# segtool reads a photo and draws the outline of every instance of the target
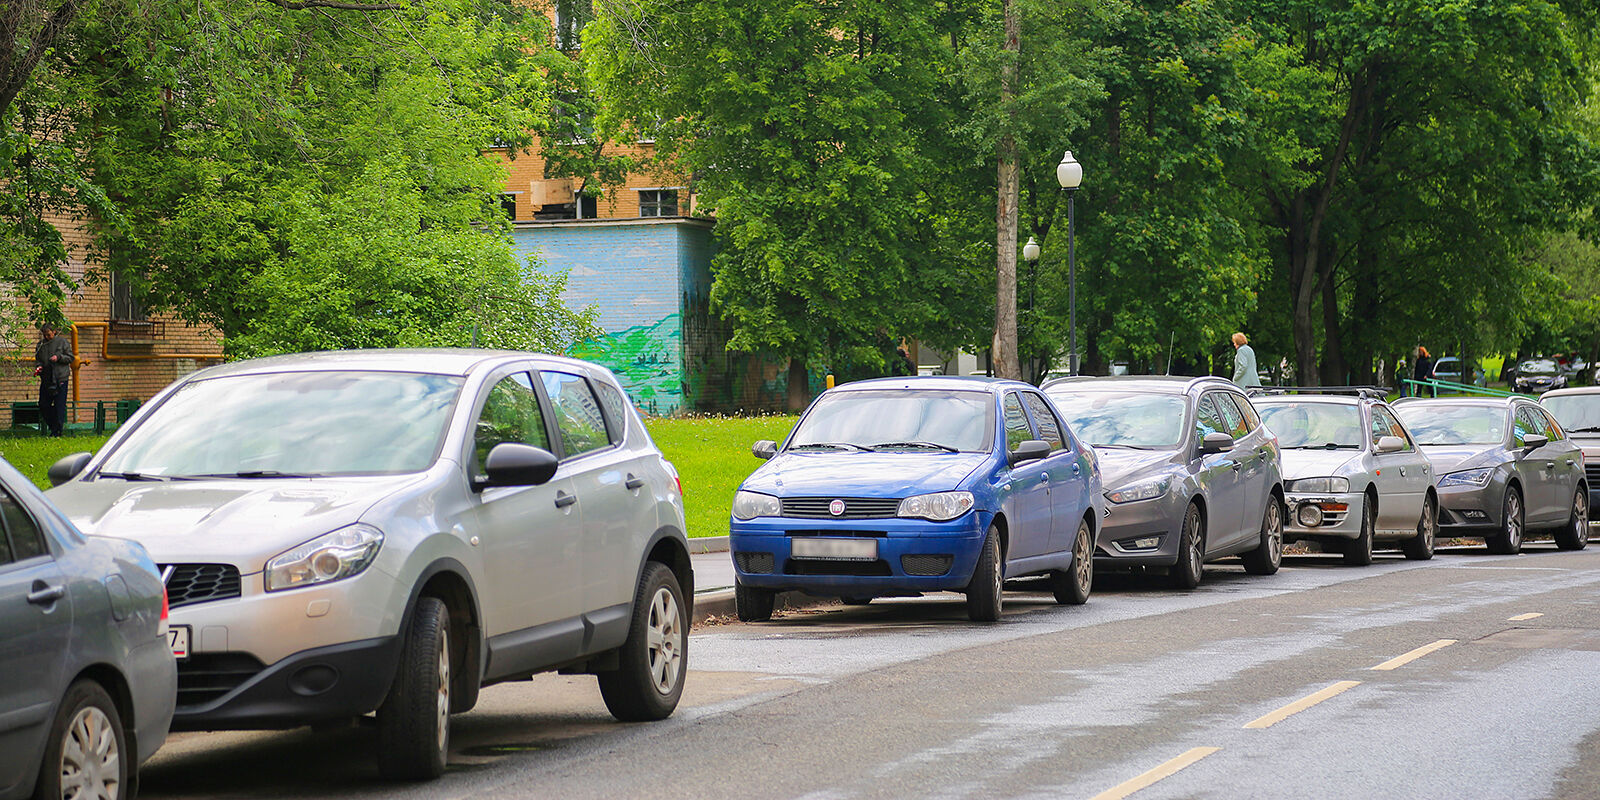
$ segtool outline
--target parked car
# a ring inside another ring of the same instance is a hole
[[[0,798],[131,798],[139,767],[164,743],[174,713],[175,661],[168,647],[167,611],[160,572],[144,548],[133,542],[82,535],[31,483],[8,463],[0,459]]]
[[[168,573],[178,677],[176,730],[274,728],[353,718],[376,711],[379,770],[386,776],[420,780],[441,774],[448,754],[449,715],[473,708],[481,686],[558,668],[596,674],[606,707],[621,720],[652,720],[671,715],[682,693],[692,584],[679,485],[610,371],[577,360],[531,354],[461,349],[326,352],[236,362],[193,373],[154,397],[94,455],[69,456],[51,468],[51,497],[85,530],[141,541]]]
[[[1443,535],[1483,537],[1491,553],[1514,554],[1521,550],[1527,530],[1549,529],[1561,549],[1580,549],[1587,544],[1589,497],[1582,452],[1553,417],[1531,399],[1503,398],[1401,399],[1393,405],[1397,416],[1433,463],[1440,506],[1440,528]]]
[[[1584,457],[1586,484],[1589,490],[1589,509],[1594,508],[1596,501],[1600,501],[1600,385],[1556,390],[1546,393],[1540,397],[1540,403],[1555,419],[1560,426],[1580,448]]]
[[[1252,398],[1267,428],[1277,436],[1282,453],[1288,515],[1285,537],[1288,541],[1313,540],[1329,552],[1341,552],[1347,565],[1371,564],[1375,540],[1398,540],[1406,558],[1422,560],[1432,558],[1437,529],[1438,500],[1430,463],[1389,407],[1375,392],[1359,391],[1344,395],[1290,394]]]
[[[1515,392],[1536,394],[1555,389],[1566,388],[1570,376],[1555,359],[1547,358],[1524,359],[1517,364],[1512,385]]]
[[[1435,380],[1463,384],[1468,383],[1478,386],[1487,386],[1487,375],[1475,365],[1470,366],[1470,374],[1463,375],[1463,366],[1459,357],[1447,356],[1436,360],[1430,371],[1430,379]],[[1447,388],[1440,388],[1437,394],[1456,394],[1459,390]]]
[[[741,484],[731,508],[730,546],[736,573],[735,601],[739,619],[754,622],[771,618],[776,591],[794,590],[861,603],[879,597],[942,591],[965,592],[970,619],[991,622],[1001,615],[1003,580],[1033,574],[1048,575],[1057,603],[1086,603],[1092,588],[1092,544],[1101,518],[1100,480],[1093,454],[1074,440],[1045,396],[1026,383],[991,379],[925,377],[860,381],[826,391],[811,404],[784,443],[756,441],[752,452],[767,461]]]
[[[1193,588],[1200,581],[1205,563],[1231,556],[1242,556],[1246,570],[1256,575],[1276,573],[1282,556],[1284,497],[1277,441],[1265,427],[1245,394],[1229,381],[1218,378],[1141,377],[1071,378],[1046,384],[1045,392],[1055,401],[1075,435],[1093,447],[1102,469],[1108,515],[1097,539],[1096,567],[1164,567],[1176,588]]]

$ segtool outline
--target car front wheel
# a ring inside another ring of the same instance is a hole
[[[1523,539],[1524,517],[1522,498],[1519,490],[1513,486],[1507,489],[1503,503],[1503,511],[1500,531],[1484,538],[1488,551],[1495,554],[1520,554]]]
[[[1343,560],[1345,564],[1355,566],[1369,566],[1373,560],[1373,544],[1375,533],[1376,508],[1371,495],[1363,497],[1363,506],[1361,526],[1357,539],[1343,542]]]
[[[1587,545],[1589,537],[1588,500],[1586,488],[1581,486],[1575,492],[1568,524],[1554,533],[1554,538],[1558,548],[1565,550],[1583,550]]]
[[[1091,594],[1093,578],[1093,533],[1087,520],[1081,520],[1077,532],[1073,547],[1073,561],[1070,569],[1053,571],[1049,577],[1055,600],[1060,604],[1080,605],[1087,602]]]
[[[620,669],[599,673],[599,687],[607,707],[616,718],[623,721],[650,721],[664,719],[672,714],[681,696],[686,660],[688,617],[679,582],[667,565],[649,561],[640,581],[628,637],[619,652]]]
[[[1403,541],[1402,550],[1406,558],[1412,560],[1430,560],[1433,556],[1438,527],[1437,500],[1431,495],[1425,499],[1423,511],[1417,527],[1417,535]]]
[[[985,539],[971,580],[966,590],[966,599],[969,619],[976,622],[992,622],[998,620],[1001,614],[1003,582],[1003,561],[1000,551],[998,530],[992,525]]]
[[[386,778],[406,780],[431,780],[443,774],[448,752],[451,674],[448,607],[441,599],[423,596],[418,601],[400,653],[400,663],[389,693],[377,712],[379,772]]]
[[[1255,549],[1243,554],[1242,559],[1247,573],[1258,575],[1270,575],[1277,572],[1281,564],[1283,545],[1283,506],[1276,494],[1269,496],[1261,527],[1260,545]]]
[[[34,797],[38,800],[75,800],[81,798],[116,800],[126,797],[131,786],[130,771],[136,768],[132,754],[127,752],[124,733],[120,716],[112,699],[100,685],[91,681],[80,681],[71,685],[64,697],[51,729]]]
[[[748,586],[735,582],[735,609],[738,620],[745,622],[757,622],[770,620],[774,610],[776,592],[774,590]]]
[[[1201,580],[1203,568],[1204,524],[1199,507],[1191,502],[1186,511],[1178,545],[1177,561],[1170,570],[1169,577],[1174,588],[1187,590],[1195,588]]]

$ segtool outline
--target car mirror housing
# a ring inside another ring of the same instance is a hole
[[[59,486],[80,474],[93,455],[88,452],[78,452],[63,457],[50,466],[47,471],[47,475],[52,487]]]
[[[504,486],[533,486],[545,484],[554,476],[559,462],[554,454],[547,450],[525,444],[510,442],[502,442],[491,449],[484,463],[484,469],[487,477],[477,483],[477,488],[484,488]]]
[[[1401,437],[1389,435],[1380,437],[1376,443],[1374,449],[1377,454],[1384,454],[1397,452],[1405,449],[1406,443]]]
[[[768,460],[776,456],[777,448],[776,442],[769,440],[759,440],[752,445],[751,452],[757,459]]]
[[[1225,451],[1233,447],[1235,440],[1229,434],[1220,432],[1213,432],[1205,435],[1200,445],[1201,454],[1211,454]]]
[[[1550,442],[1547,436],[1536,434],[1531,434],[1524,437],[1523,442],[1524,449],[1530,450],[1539,448]]]
[[[1008,465],[1013,466],[1029,461],[1041,459],[1046,457],[1052,452],[1050,443],[1040,440],[1026,440],[1018,444],[1017,448],[1008,453]]]

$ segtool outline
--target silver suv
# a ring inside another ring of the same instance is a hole
[[[292,727],[377,712],[379,770],[386,776],[421,780],[441,774],[448,754],[448,714],[472,709],[481,686],[555,669],[597,674],[606,705],[619,720],[661,719],[673,712],[682,690],[692,587],[680,486],[610,372],[582,361],[523,353],[464,350],[395,350],[315,353],[239,362],[197,372],[161,392],[96,455],[71,455],[52,467],[50,498],[86,531],[139,540],[165,571],[178,673],[177,730]]]

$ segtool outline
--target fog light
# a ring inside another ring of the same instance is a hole
[[[1298,522],[1304,527],[1316,527],[1321,525],[1323,521],[1323,513],[1319,506],[1311,504],[1301,505],[1297,513]]]
[[[1163,539],[1160,535],[1151,536],[1124,540],[1117,542],[1117,547],[1122,550],[1127,551],[1134,551],[1151,550],[1157,548]]]
[[[1486,512],[1478,510],[1467,510],[1460,512],[1462,515],[1470,519],[1485,520],[1489,517]]]

